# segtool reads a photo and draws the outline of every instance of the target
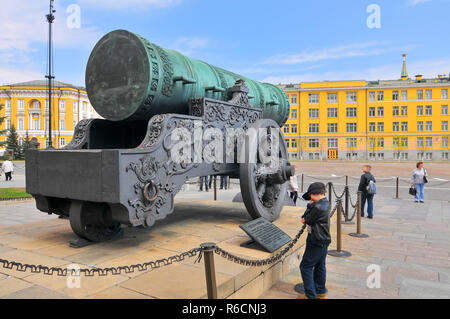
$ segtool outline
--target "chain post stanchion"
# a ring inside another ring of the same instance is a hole
[[[345,177],[345,186],[348,187],[349,183],[349,177],[347,174]]]
[[[304,173],[302,173],[301,176],[301,191],[303,194],[304,190]]]
[[[351,253],[347,251],[342,250],[342,219],[341,221],[342,215],[342,201],[343,200],[339,199],[337,205],[337,209],[336,224],[337,232],[336,237],[337,237],[336,241],[336,245],[337,249],[328,251],[328,255],[336,257],[347,257],[351,256]]]
[[[396,199],[399,199],[399,177],[396,177]]]
[[[332,184],[330,181],[328,184],[328,192],[330,207],[330,212],[332,208],[331,207],[332,203],[331,205],[332,201]]]
[[[345,187],[345,211],[343,224],[355,224],[349,219],[350,209],[350,194],[349,187],[347,184]],[[347,178],[348,180],[348,175]]]
[[[217,176],[214,176],[214,201],[217,201]]]
[[[353,237],[364,238],[370,237],[366,234],[363,234],[361,231],[361,208],[362,196],[362,192],[360,191],[358,191],[357,206],[357,232],[355,233],[350,233],[349,235]]]
[[[205,271],[207,294],[208,299],[217,299],[217,286],[215,270],[214,257],[214,252],[216,248],[216,243],[204,243],[200,245],[202,249],[204,259]]]

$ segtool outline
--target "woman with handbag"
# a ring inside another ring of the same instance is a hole
[[[416,203],[421,202],[419,203],[424,203],[424,192],[425,184],[428,183],[427,176],[427,172],[424,168],[424,163],[421,161],[416,164],[416,168],[413,172],[411,178],[411,182],[412,186],[416,191],[415,197],[415,201]]]

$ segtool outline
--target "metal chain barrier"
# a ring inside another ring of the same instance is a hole
[[[341,195],[337,195],[335,188],[333,184],[334,183],[329,183],[332,185],[332,189],[335,196],[337,200],[342,199],[344,197],[346,190],[344,189]]]
[[[137,271],[141,272],[151,269],[151,270],[183,261],[187,258],[192,258],[201,253],[202,248],[195,248],[186,252],[166,258],[159,259],[159,260],[125,266],[102,268],[90,268],[74,269],[68,270],[67,268],[51,267],[40,265],[25,264],[17,262],[0,259],[0,263],[3,268],[11,270],[16,270],[20,272],[42,273],[45,275],[49,275],[66,276],[69,274],[75,276],[79,276],[82,274],[87,277],[93,277],[94,275],[103,276],[107,276],[109,273],[113,275],[119,275],[123,272],[127,274]],[[200,255],[199,257],[196,262],[200,260]]]

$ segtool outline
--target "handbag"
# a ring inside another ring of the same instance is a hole
[[[409,194],[413,196],[415,196],[417,192],[415,188],[411,186],[409,190]]]
[[[425,175],[423,178],[424,184],[428,183],[427,177]],[[426,170],[425,169],[425,174],[427,174]]]

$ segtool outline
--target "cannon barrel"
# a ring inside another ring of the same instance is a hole
[[[271,84],[261,83],[211,65],[207,63],[187,57],[173,50],[164,49],[140,36],[125,30],[116,30],[107,34],[97,43],[90,56],[86,70],[86,87],[90,101],[97,112],[106,119],[113,121],[130,120],[147,120],[154,115],[167,113],[188,114],[190,98],[197,98],[206,97],[226,101],[230,99],[228,88],[232,87],[239,78],[244,79],[249,89],[249,102],[255,107],[263,110],[263,117],[272,119],[281,126],[285,123],[289,115],[290,108],[287,96],[281,89]]]

